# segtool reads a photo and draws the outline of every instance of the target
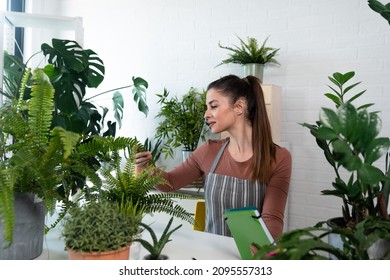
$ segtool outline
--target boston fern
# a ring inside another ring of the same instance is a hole
[[[62,183],[65,165],[64,164],[69,158],[74,148],[79,141],[80,136],[73,132],[67,131],[61,127],[51,127],[53,115],[52,116],[54,90],[48,78],[41,69],[36,69],[32,75],[31,99],[26,103],[22,96],[18,99],[12,99],[2,106],[0,110],[1,143],[1,152],[2,160],[0,168],[0,218],[4,225],[5,238],[11,245],[13,238],[13,231],[15,220],[13,193],[20,192],[27,192],[35,194],[44,201],[48,212],[52,212],[55,206],[55,202],[66,198],[63,193],[59,192],[58,185]],[[22,86],[25,87],[26,77]],[[26,72],[26,76],[31,73]]]
[[[279,65],[281,64],[274,58],[278,52],[280,48],[274,48],[266,46],[269,36],[265,39],[261,46],[258,43],[257,39],[252,37],[248,37],[246,43],[244,40],[237,36],[240,42],[240,46],[233,45],[233,47],[223,46],[219,43],[219,47],[230,51],[229,58],[225,59],[219,64],[217,66],[230,63],[243,65],[251,63],[266,64],[271,63]]]
[[[138,175],[135,175],[135,153],[145,148],[136,140],[132,138],[120,138],[114,139],[104,138],[96,141],[106,141],[108,145],[118,145],[118,142],[128,141],[132,142],[124,150],[112,149],[109,156],[111,160],[108,164],[100,169],[100,173],[103,179],[104,184],[100,190],[98,188],[98,196],[103,197],[110,201],[130,201],[135,204],[146,213],[163,212],[179,218],[191,223],[193,223],[193,214],[186,211],[183,207],[176,203],[175,199],[193,199],[193,196],[175,193],[161,193],[157,191],[153,191],[155,186],[159,184],[167,184],[167,182],[158,172],[156,168],[152,165]],[[123,157],[125,162],[122,164]],[[108,144],[109,140],[112,143]]]

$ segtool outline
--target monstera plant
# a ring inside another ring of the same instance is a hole
[[[148,84],[145,80],[140,77],[133,77],[130,84],[106,91],[87,98],[86,94],[88,88],[97,88],[104,79],[105,67],[101,58],[93,51],[89,49],[83,49],[76,41],[57,39],[53,38],[52,45],[45,43],[41,45],[42,51],[34,55],[43,55],[47,59],[48,63],[43,70],[49,78],[55,90],[53,117],[53,126],[59,125],[69,130],[86,135],[95,135],[99,134],[115,136],[116,130],[116,122],[121,126],[121,121],[123,117],[123,110],[124,102],[123,97],[119,90],[127,88],[132,88],[133,99],[138,105],[138,109],[146,115],[148,114],[148,107],[146,103],[145,95]],[[27,68],[27,63],[23,63],[18,57],[5,53],[4,62],[4,78],[5,90],[0,93],[11,99],[14,98],[18,99],[20,95],[20,89],[21,79]],[[113,92],[113,113],[117,122],[107,121],[106,131],[102,131],[104,125],[105,118],[109,109],[105,107],[99,108],[93,101],[96,96]],[[24,99],[30,99],[30,88],[31,80],[29,78],[24,89]]]

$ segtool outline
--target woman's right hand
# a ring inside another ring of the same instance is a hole
[[[143,171],[143,170],[147,168],[149,162],[152,158],[152,156],[151,152],[147,151],[142,151],[144,152],[140,152],[136,153],[135,158],[135,171],[136,175]]]

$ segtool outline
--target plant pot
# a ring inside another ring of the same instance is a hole
[[[381,240],[378,240],[368,248],[367,253],[369,257],[369,259],[373,260],[378,259],[382,259],[385,255],[387,253],[390,251],[390,243],[389,241],[384,239],[379,239]],[[328,243],[333,246],[337,248],[342,249],[343,247],[343,243],[339,234],[329,234],[328,237]],[[335,217],[337,218],[332,218],[328,220],[327,221],[327,227],[332,228],[336,226],[341,227],[345,227],[346,225],[344,219],[341,217]],[[331,259],[336,259],[333,255],[329,255]]]
[[[146,260],[169,260],[169,257],[166,255],[162,254],[156,259],[151,257],[151,254],[146,254],[148,255],[145,255],[143,259]]]
[[[246,64],[242,67],[244,67],[244,75],[245,77],[249,75],[257,77],[260,81],[262,83],[263,83],[264,65],[265,64],[253,63],[248,63],[250,64]]]
[[[16,193],[14,196],[15,222],[13,242],[11,246],[6,249],[3,249],[6,243],[3,234],[3,225],[0,221],[0,259],[5,260],[28,260],[36,258],[42,254],[44,234],[45,218],[45,207],[43,202],[37,199],[35,194],[27,193]]]
[[[130,246],[126,246],[116,250],[105,252],[85,252],[68,249],[68,259],[71,260],[129,260]]]

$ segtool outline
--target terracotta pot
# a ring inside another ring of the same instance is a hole
[[[105,252],[85,252],[77,251],[70,249],[68,249],[68,259],[71,260],[129,260],[130,246],[126,246],[117,250],[116,250]]]

